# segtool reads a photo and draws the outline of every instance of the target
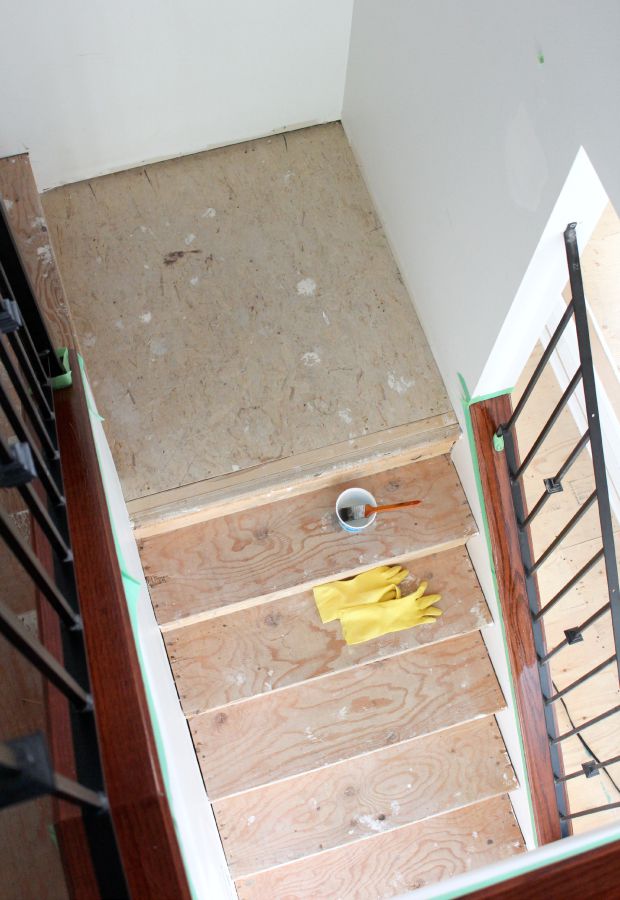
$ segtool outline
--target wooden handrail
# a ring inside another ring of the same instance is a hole
[[[620,841],[615,841],[598,848],[582,852],[558,862],[550,864],[479,890],[475,892],[476,900],[533,900],[561,898],[565,900],[601,900],[606,897],[610,899],[620,897],[620,887],[618,883],[618,868],[620,860]]]
[[[82,616],[101,759],[112,819],[129,891],[134,898],[189,900],[190,894],[164,786],[120,572],[77,354],[72,350],[69,357],[73,378],[72,386],[55,392],[55,407],[70,534],[75,560],[75,572]]]
[[[501,607],[505,626],[509,658],[515,691],[517,711],[522,735],[536,831],[539,843],[544,844],[560,839],[561,831],[537,661],[517,529],[514,517],[509,478],[503,454],[494,451],[493,438],[500,424],[511,418],[510,396],[504,395],[471,405],[470,412],[497,580]]]

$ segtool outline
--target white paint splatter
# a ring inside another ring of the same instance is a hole
[[[317,286],[316,282],[311,278],[307,278],[300,280],[297,284],[297,291],[298,295],[307,296],[314,296],[316,292]]]
[[[246,683],[246,675],[242,672],[237,672],[228,674],[227,679],[229,683],[234,684],[240,687]]]
[[[381,832],[386,830],[389,828],[389,824],[384,820],[376,818],[369,814],[365,814],[357,817],[356,822],[374,832]]]
[[[14,205],[14,201],[8,198],[6,198],[0,197],[2,201],[7,212],[11,210]]]
[[[155,356],[160,357],[164,356],[168,350],[166,342],[163,338],[158,338],[151,341],[150,344],[151,353]]]
[[[190,279],[190,283],[192,286],[196,286],[199,282],[199,277],[197,276],[195,276]]]
[[[247,825],[250,826],[256,821],[256,816],[252,815],[248,817],[247,821]]]
[[[46,219],[42,216],[37,216],[32,219],[31,224],[33,228],[44,229],[46,230]]]
[[[236,464],[232,464],[231,467],[231,471],[235,472],[240,470],[240,466]]]
[[[146,233],[148,229],[147,228],[146,226],[142,225],[140,225],[140,229],[142,233]]]
[[[350,408],[340,409],[338,414],[341,419],[347,424],[351,424],[353,420],[352,417]]]
[[[411,789],[413,784],[409,783],[406,785],[407,789]]]
[[[185,236],[184,243],[188,246],[192,244],[196,238],[196,234],[191,233]]]
[[[479,834],[477,831],[473,831],[472,833],[472,837],[474,838],[478,838]]]
[[[310,798],[307,803],[308,806],[312,809],[316,810],[318,806],[318,802],[317,802],[316,798]]]
[[[124,324],[122,319],[117,319],[115,322],[115,327],[119,330],[123,330],[124,328]]]
[[[140,319],[143,323],[147,323],[151,322],[152,318],[152,313],[148,311],[140,315]]]
[[[347,706],[346,705],[342,707],[341,707],[338,712],[338,718],[342,720],[346,718],[348,714],[349,711]]]
[[[90,333],[86,333],[83,338],[83,342],[85,346],[90,347],[94,346],[96,343],[96,338],[94,334]]]
[[[325,324],[329,326],[330,324],[330,320],[326,312],[324,311],[322,311],[322,316],[325,323]]]
[[[397,816],[400,812],[400,804],[395,800],[391,802],[391,809],[392,815]]]
[[[314,734],[310,726],[307,726],[304,730],[308,740],[312,742],[314,742],[318,741],[318,739]]]
[[[283,180],[285,184],[289,184],[291,179],[295,174],[293,171],[289,170],[283,175]]]
[[[211,207],[209,207],[201,214],[201,218],[215,218],[216,214],[217,214],[215,209]]]
[[[44,265],[51,265],[53,261],[53,256],[51,247],[49,243],[37,248],[37,254],[41,260]]]
[[[317,352],[306,352],[301,356],[302,361],[306,367],[313,367],[319,365],[321,361],[321,359]]]
[[[150,268],[151,267],[147,264],[144,264],[144,268],[145,270],[149,270]]]
[[[101,256],[97,256],[96,259],[97,264],[101,264],[102,262],[102,258]]]
[[[408,379],[403,376],[396,376],[394,372],[390,372],[388,375],[388,386],[400,395],[406,393],[415,383],[415,379]]]

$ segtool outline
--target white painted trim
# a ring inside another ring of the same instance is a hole
[[[91,412],[91,422],[113,527],[128,573],[141,583],[137,603],[138,637],[143,677],[150,690],[153,725],[160,737],[165,759],[161,765],[167,769],[167,792],[184,864],[195,900],[236,900],[237,896],[228,868],[211,805],[208,800],[187,722],[182,712],[164,644],[155,617],[118,476],[101,421]],[[87,385],[91,411],[95,408],[92,393]],[[72,377],[80,377],[75,371]]]
[[[563,234],[567,224],[572,221],[578,221],[580,246],[586,246],[608,202],[608,198],[602,183],[582,146],[576,157],[498,336],[473,393],[474,398],[499,392],[515,385],[540,335],[543,325],[549,320],[557,299],[567,282],[566,263]]]

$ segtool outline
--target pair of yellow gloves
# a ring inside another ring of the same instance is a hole
[[[398,565],[378,567],[350,579],[328,583],[314,588],[314,597],[323,624],[340,618],[343,635],[347,644],[356,644],[390,633],[423,624],[432,623],[443,611],[431,605],[442,598],[439,594],[425,595],[427,581],[421,582],[415,593],[402,597],[399,585],[409,574],[408,570]]]

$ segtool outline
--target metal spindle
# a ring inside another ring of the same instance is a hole
[[[44,453],[53,460],[58,458],[58,451],[52,435],[43,421],[27,386],[24,382],[20,372],[14,364],[8,351],[4,344],[4,338],[0,335],[0,360],[3,364],[22,407],[31,423],[40,441]]]
[[[558,472],[549,480],[556,485],[560,485],[564,477],[574,463],[589,440],[589,431],[586,431],[582,436]],[[542,509],[552,494],[548,489],[539,499],[524,521],[519,524],[521,530],[527,528]]]
[[[570,382],[546,423],[533,444],[525,459],[515,473],[511,473],[511,478],[515,481],[521,478],[551,430],[581,380],[582,376],[581,367],[579,367]]]
[[[594,676],[602,671],[615,661],[616,656],[615,654],[579,678],[574,681],[565,688],[555,693],[551,696],[545,699],[544,703],[548,705],[555,702]]]
[[[34,637],[30,633],[15,615],[0,601],[0,631],[19,652],[25,657],[81,711],[86,711],[92,709],[92,699],[90,695],[39,641]]]
[[[52,580],[30,548],[23,543],[11,525],[4,511],[0,507],[0,536],[36,586],[68,626],[74,629],[81,629],[81,619],[79,615],[72,607],[70,603]]]
[[[575,526],[591,507],[597,498],[597,491],[594,490],[573,516],[559,534],[546,549],[543,553],[532,565],[528,570],[527,574],[530,575],[536,572],[553,553]]]
[[[620,801],[611,803],[572,813],[569,813],[561,816],[562,820],[566,821],[585,816],[607,811],[618,808],[620,808]]]
[[[581,733],[585,730],[597,724],[620,711],[620,705],[618,705],[613,708],[604,712],[593,718],[556,737],[550,737],[550,743],[553,745],[557,744],[573,736]]]
[[[602,617],[606,613],[610,610],[610,605],[608,601],[604,606],[599,609],[575,630],[578,634],[581,634]],[[569,645],[568,637],[566,638],[554,648],[543,656],[539,656],[539,663],[542,665],[546,664],[553,656],[557,654],[560,650]]]
[[[517,420],[522,412],[541,375],[544,370],[572,316],[573,310],[572,301],[568,306],[553,334],[536,368],[511,417],[506,425],[501,427],[501,432],[504,433],[513,429]]]
[[[581,770],[565,775],[558,777],[555,781],[564,782],[580,777],[591,777],[599,771],[597,770],[606,768],[620,762],[620,755],[610,759],[598,762],[596,761],[588,761],[587,763],[583,764]]]
[[[576,575],[567,582],[562,589],[560,589],[548,603],[537,612],[533,616],[534,621],[537,621],[554,607],[559,600],[572,590],[593,567],[599,561],[603,558],[603,549],[601,548],[579,571]]]

